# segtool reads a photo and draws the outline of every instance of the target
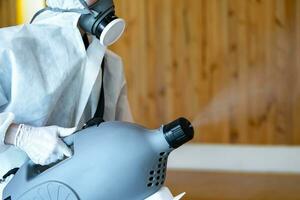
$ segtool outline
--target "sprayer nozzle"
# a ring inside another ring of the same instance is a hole
[[[166,139],[170,146],[174,148],[178,148],[180,146],[193,139],[194,135],[194,130],[192,125],[187,119],[183,118],[180,118],[168,124],[163,126],[163,131]]]

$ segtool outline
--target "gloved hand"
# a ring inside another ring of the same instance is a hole
[[[19,125],[17,133],[14,141],[14,145],[18,147],[25,152],[26,152],[29,157],[34,163],[42,165],[47,165],[57,161],[63,159],[64,156],[70,157],[72,155],[72,151],[68,147],[62,140],[61,137],[65,137],[73,134],[76,130],[76,128],[62,128],[57,126],[41,127],[34,127],[23,124]]]

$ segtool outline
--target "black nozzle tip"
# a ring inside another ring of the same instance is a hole
[[[193,139],[194,135],[194,129],[191,123],[187,119],[183,118],[180,118],[170,123],[163,126],[163,131],[166,139],[170,146],[174,148],[177,148],[182,145]]]

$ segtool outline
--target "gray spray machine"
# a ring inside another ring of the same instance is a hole
[[[144,200],[157,192],[163,187],[166,176],[167,160],[170,152],[193,138],[194,132],[193,128],[190,122],[184,118],[180,118],[156,130],[149,130],[136,124],[121,122],[104,122],[99,125],[84,129],[65,139],[65,141],[73,150],[73,156],[57,163],[47,166],[34,165],[30,160],[22,166],[14,177],[4,190],[4,200]]]

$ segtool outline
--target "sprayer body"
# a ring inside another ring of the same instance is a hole
[[[155,193],[163,186],[166,175],[167,159],[169,154],[173,149],[166,140],[162,129],[153,130],[149,130],[135,124],[120,122],[106,122],[96,126],[85,129],[67,138],[65,142],[72,147],[74,153],[73,156],[53,165],[45,167],[35,165],[30,161],[23,165],[4,191],[4,199],[23,200],[33,199],[84,200],[104,199],[107,200],[140,200],[145,199]]]

